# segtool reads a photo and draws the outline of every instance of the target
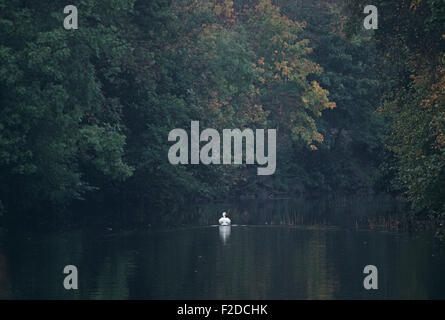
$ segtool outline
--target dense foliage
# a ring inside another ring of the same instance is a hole
[[[443,95],[444,75],[440,28],[443,24],[444,10],[441,1],[413,1],[409,7],[395,7],[382,0],[377,5],[399,11],[381,17],[381,29],[374,33],[360,30],[362,9],[357,2],[346,3],[350,20],[346,27],[342,1],[200,0],[150,0],[78,1],[79,30],[63,29],[63,3],[58,1],[0,0],[0,212],[14,217],[19,213],[58,212],[82,200],[88,203],[105,201],[127,207],[131,204],[144,213],[149,206],[159,208],[196,199],[214,199],[228,196],[273,197],[332,192],[344,193],[386,191],[390,180],[397,180],[396,186],[405,190],[416,209],[437,213],[443,210],[444,179]],[[190,129],[190,120],[199,120],[202,128],[274,128],[278,130],[277,170],[274,176],[260,177],[249,166],[171,165],[168,161],[168,132],[175,128]],[[385,129],[385,119],[391,126],[391,135],[382,143],[381,136]],[[380,115],[375,111],[384,92],[387,98]],[[409,30],[407,34],[390,32],[397,23],[397,30]],[[356,35],[352,39],[345,37],[345,30]]]
[[[392,1],[379,0],[373,3],[386,13],[380,15],[379,27],[374,36],[378,52],[382,57],[381,63],[382,77],[389,84],[389,88],[385,91],[384,102],[379,111],[389,119],[390,125],[385,142],[397,160],[390,166],[397,173],[394,182],[395,187],[404,192],[417,213],[428,214],[435,217],[445,214],[445,78],[445,36],[444,32],[445,18],[445,2],[432,0]],[[347,5],[350,15],[349,32],[353,34],[359,18],[358,11],[364,1],[349,1]]]
[[[127,50],[116,34],[115,29],[129,5],[122,1],[117,2],[111,8],[101,8],[90,1],[83,1],[84,12],[80,22],[84,27],[71,33],[59,27],[64,15],[59,4],[49,1],[37,3],[29,1],[0,1],[0,32],[1,36],[0,51],[0,157],[1,200],[6,209],[26,210],[40,206],[65,205],[72,199],[81,199],[84,193],[100,186],[98,179],[110,179],[122,181],[131,174],[132,168],[123,162],[125,136],[122,130],[119,100],[106,92],[106,82],[116,81],[119,71],[116,66]]]
[[[323,194],[335,191],[370,193],[382,178],[377,168],[382,161],[382,146],[380,138],[383,125],[382,119],[373,112],[379,103],[382,86],[375,68],[378,59],[375,53],[375,46],[367,33],[358,36],[352,41],[345,38],[342,26],[344,19],[341,9],[341,1],[282,1],[283,10],[291,17],[299,21],[304,21],[306,26],[303,36],[309,40],[313,50],[308,57],[320,65],[324,72],[313,77],[329,92],[329,98],[337,104],[335,109],[325,111],[317,121],[317,125],[325,140],[317,146],[318,152],[311,152],[304,148],[297,148],[291,161],[294,164],[290,167],[289,176],[299,176],[303,185],[312,192]]]

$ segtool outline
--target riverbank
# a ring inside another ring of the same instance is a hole
[[[350,230],[381,230],[407,232],[415,232],[428,231],[434,232],[439,238],[443,239],[443,221],[426,217],[419,217],[410,212],[408,203],[388,195],[369,195],[355,196],[318,197],[291,199],[273,199],[259,200],[253,199],[217,201],[202,201],[174,206],[170,208],[147,207],[143,208],[122,205],[96,204],[89,206],[85,203],[80,207],[73,208],[62,216],[53,215],[51,220],[35,220],[38,215],[7,221],[3,219],[2,227],[23,232],[47,232],[85,228],[110,231],[126,231],[145,230],[159,227],[172,229],[187,226],[203,226],[215,224],[221,213],[225,210],[236,224],[257,225],[278,225],[322,227],[327,227],[335,225]]]

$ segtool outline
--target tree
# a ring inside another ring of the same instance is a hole
[[[80,19],[81,29],[68,31],[62,28],[63,9],[51,2],[29,3],[25,1],[0,1],[0,26],[1,32],[0,57],[3,62],[0,68],[0,181],[7,181],[0,186],[0,197],[7,208],[18,210],[37,209],[39,205],[64,206],[74,199],[81,199],[85,192],[93,189],[105,179],[123,180],[130,175],[132,170],[123,160],[125,137],[121,132],[119,102],[103,94],[101,78],[113,78],[120,72],[113,68],[113,63],[124,54],[125,48],[115,31],[118,24],[132,6],[130,2],[122,1],[107,5],[99,5],[91,1],[84,1]],[[103,69],[96,68],[93,61],[101,61]]]
[[[426,0],[419,0],[396,2],[382,0],[375,3],[377,7],[384,9],[385,14],[380,16],[379,28],[374,36],[380,54],[384,57],[382,70],[387,70],[381,75],[391,85],[386,92],[384,105],[378,110],[391,121],[391,127],[386,139],[387,144],[397,161],[394,168],[397,172],[396,186],[405,193],[413,208],[419,214],[427,214],[434,217],[443,216],[445,212],[444,162],[444,147],[443,140],[444,116],[444,43],[443,26],[445,22],[445,5],[444,1]],[[349,31],[353,33],[359,16],[357,11],[363,3],[348,1],[346,7],[349,12]]]

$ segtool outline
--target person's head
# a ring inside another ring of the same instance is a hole
[[[226,212],[223,212],[222,215],[224,217],[226,217],[227,213],[226,215]]]

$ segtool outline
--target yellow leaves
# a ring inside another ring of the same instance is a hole
[[[439,149],[445,148],[445,135],[443,133],[439,134],[436,138],[436,143]]]
[[[384,108],[381,106],[379,106],[378,108],[377,106],[376,113],[381,114],[384,112]]]
[[[413,80],[414,80],[414,81],[423,79],[424,77],[420,75],[417,75],[417,76],[413,74],[412,74],[408,77]]]
[[[233,24],[236,20],[236,13],[234,8],[233,7],[234,4],[233,1],[225,0],[221,1],[219,1],[215,3],[209,3],[209,7],[218,18],[221,24],[228,25]]]
[[[222,13],[223,9],[220,5],[216,4],[213,10],[216,15],[220,15]]]
[[[445,105],[445,72],[442,67],[443,66],[438,66],[434,76],[435,82],[429,85],[428,91],[428,95],[421,101],[421,107],[426,108],[431,106],[439,107]]]
[[[322,142],[324,141],[324,136],[320,133],[316,133],[314,136],[314,140],[321,143]]]
[[[329,101],[327,96],[329,92],[321,87],[318,82],[314,81],[311,83],[311,87],[307,88],[302,97],[301,96],[301,100],[306,108],[311,110],[315,115],[320,116],[322,110],[327,109],[332,109],[336,107],[335,102]]]
[[[223,30],[222,27],[217,24],[204,24],[203,23],[202,28],[203,29],[197,30],[200,43],[206,43],[208,47],[209,46],[215,46],[215,44],[220,34]]]
[[[336,103],[334,102],[329,102],[325,103],[326,108],[328,109],[332,109],[336,108]]]
[[[417,10],[418,6],[419,8],[422,2],[422,0],[412,0],[410,4],[410,7],[409,8],[414,11]]]
[[[430,99],[425,99],[421,102],[420,106],[425,109],[429,107],[431,104],[431,103]]]
[[[257,61],[259,65],[264,65],[264,57],[261,58]]]
[[[321,93],[323,90],[317,81],[313,81],[312,84],[312,86],[315,92],[317,93]]]
[[[279,62],[275,62],[275,71],[279,72],[284,77],[290,75],[293,70],[293,68],[288,65],[288,61],[283,61]]]

